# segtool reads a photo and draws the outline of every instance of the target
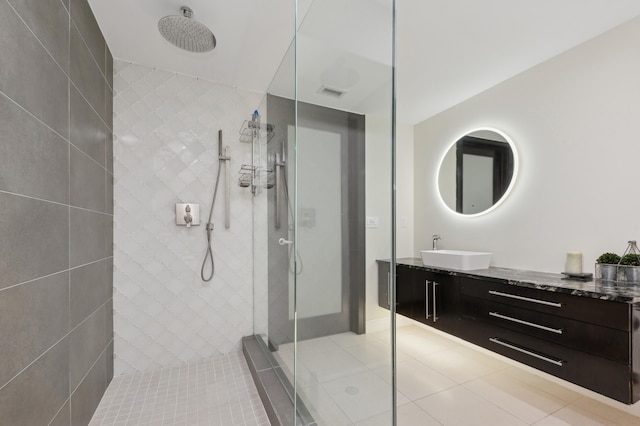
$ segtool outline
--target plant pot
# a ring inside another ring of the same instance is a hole
[[[618,281],[618,265],[608,264],[596,264],[596,278],[600,278],[605,281]]]
[[[630,266],[622,265],[618,267],[618,281],[633,283],[640,283],[640,266]]]

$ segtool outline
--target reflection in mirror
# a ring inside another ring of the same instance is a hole
[[[502,132],[492,129],[479,129],[468,133],[453,143],[442,160],[438,175],[438,190],[443,201],[451,210],[464,215],[476,215],[488,212],[497,206],[508,194],[513,185],[517,168],[517,158],[513,144],[509,138]]]

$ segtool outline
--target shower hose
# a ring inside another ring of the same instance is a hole
[[[214,191],[208,219],[206,226],[207,240],[207,250],[202,264],[201,271],[201,277],[203,281],[207,282],[211,281],[214,275],[215,267],[213,255],[212,250],[212,239],[213,225],[212,220],[213,210],[217,193],[221,169],[223,160],[219,160],[219,163]],[[205,267],[209,259],[211,266],[210,276],[205,277]]]

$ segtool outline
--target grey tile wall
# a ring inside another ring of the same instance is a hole
[[[69,202],[69,188],[68,184],[69,162],[69,145],[66,140],[47,127],[15,103],[5,96],[0,96],[0,127],[3,131],[2,140],[7,142],[0,144],[0,189],[11,192],[66,204]],[[33,166],[28,174],[23,173],[25,163]]]
[[[87,0],[0,0],[0,145],[0,361],[0,424],[21,425],[87,425],[113,375],[113,230],[112,57]]]
[[[100,116],[94,111],[76,88],[72,86],[70,93],[71,102],[70,107],[71,120],[70,137],[70,142],[103,166],[105,162],[106,127],[102,122]]]
[[[106,82],[99,67],[96,63],[78,30],[72,25],[70,39],[70,56],[71,60],[70,69],[70,76],[72,84],[78,89],[96,112],[106,121],[105,91]]]
[[[45,425],[51,421],[65,403],[68,396],[69,377],[68,373],[69,365],[69,351],[68,342],[64,339],[46,352],[31,364],[19,375],[4,386],[0,392],[0,410],[3,424],[18,426],[22,425],[26,426]]]
[[[0,67],[0,91],[13,100],[50,127],[64,137],[68,137],[69,124],[67,108],[68,100],[68,79],[65,73],[26,26],[7,2],[0,2],[0,51],[2,55],[2,67]]]
[[[69,272],[64,272],[4,290],[0,299],[0,334],[0,342],[3,342],[3,360],[0,364],[0,383],[6,383],[31,362],[65,336],[69,328]]]

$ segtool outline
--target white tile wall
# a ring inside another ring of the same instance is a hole
[[[251,193],[236,184],[241,164],[251,164],[251,145],[237,141],[240,127],[258,105],[263,95],[185,76],[120,61],[114,63],[114,200],[114,295],[115,375],[177,365],[184,362],[240,350],[240,337],[252,334],[253,291],[252,286],[252,242]],[[200,269],[206,248],[205,226],[218,168],[217,145],[219,128],[223,130],[224,146],[230,146],[231,188],[231,228],[224,229],[223,206],[224,180],[221,181],[214,211],[213,253],[217,268],[214,279],[206,284],[200,278]],[[202,225],[189,229],[175,225],[175,202],[200,203]]]

